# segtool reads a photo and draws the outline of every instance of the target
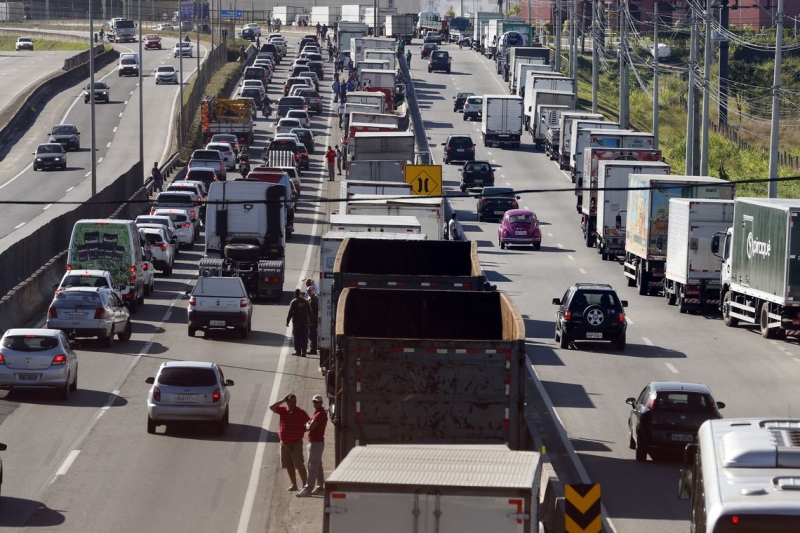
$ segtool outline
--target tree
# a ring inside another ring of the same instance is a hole
[[[514,16],[519,16],[521,12],[521,7],[519,3],[517,3],[510,6],[509,11],[509,15]]]

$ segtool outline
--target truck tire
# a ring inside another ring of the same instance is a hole
[[[760,308],[759,313],[760,321],[759,319],[760,332],[762,337],[768,339],[772,339],[776,337],[777,332],[775,328],[771,328],[767,327],[769,323],[769,319],[768,314],[769,311],[767,303],[763,303]]]
[[[729,291],[723,295],[722,312],[723,322],[726,327],[736,327],[739,321],[737,318],[730,316],[731,299],[731,295]]]
[[[636,281],[637,291],[639,295],[648,295],[648,284],[647,273],[643,271],[641,263],[637,265],[636,277]]]
[[[224,254],[226,258],[234,260],[243,260],[258,259],[260,252],[259,247],[251,244],[230,244],[225,246],[224,250]]]

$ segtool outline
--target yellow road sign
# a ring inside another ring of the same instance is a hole
[[[405,165],[405,182],[411,184],[412,188],[412,194],[417,195],[437,196],[442,194],[442,169],[441,165]]]
[[[601,533],[602,529],[601,504],[601,489],[600,484],[577,484],[575,485],[565,485],[565,532],[570,533]]]

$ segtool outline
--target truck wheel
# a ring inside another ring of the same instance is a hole
[[[258,259],[260,251],[258,246],[247,244],[230,244],[225,246],[224,251],[225,258],[236,260],[243,260]]]
[[[665,281],[664,292],[664,294],[667,300],[668,305],[673,306],[676,304],[676,300],[677,300],[675,293],[669,291]]]
[[[638,290],[638,295],[648,295],[648,284],[647,273],[643,271],[641,263],[637,267],[636,285]]]
[[[738,319],[730,315],[731,305],[731,300],[732,300],[730,292],[725,292],[723,299],[722,310],[723,322],[726,327],[736,327],[739,321]]]
[[[681,295],[676,298],[674,296],[672,297],[676,299],[676,302],[678,306],[679,313],[684,314],[688,313],[688,308],[687,308],[685,303],[685,299],[683,295]]]
[[[776,337],[776,328],[768,328],[769,320],[768,314],[769,310],[767,304],[762,304],[760,310],[760,323],[759,321],[760,328],[760,332],[762,337],[767,339],[771,339]]]
[[[594,247],[595,241],[595,237],[590,225],[587,229],[585,236],[585,245],[589,248]]]

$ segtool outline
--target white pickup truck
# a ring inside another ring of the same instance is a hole
[[[232,329],[237,330],[242,338],[247,338],[251,328],[253,307],[241,278],[237,277],[204,277],[199,277],[195,287],[190,291],[186,291],[189,297],[188,314],[188,336],[193,337],[198,329],[202,329],[208,334],[208,329]]]

